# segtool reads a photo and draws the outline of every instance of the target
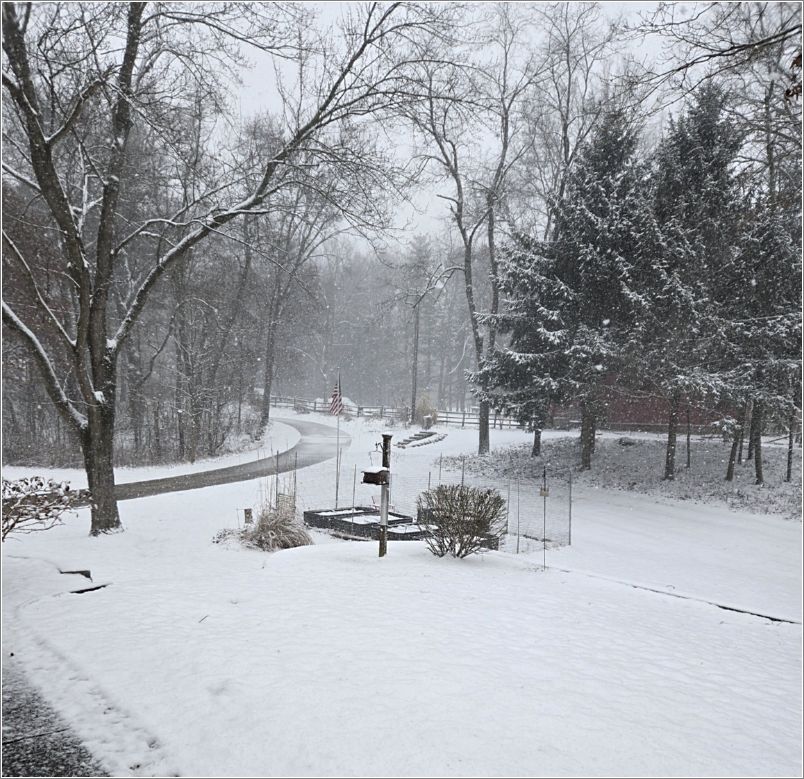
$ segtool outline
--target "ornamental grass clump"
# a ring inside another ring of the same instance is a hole
[[[459,559],[479,551],[491,538],[499,537],[504,530],[505,502],[501,494],[496,489],[483,489],[460,485],[440,485],[422,493],[417,500],[420,516],[427,517],[430,532],[425,541],[435,556],[442,557],[449,554]]]
[[[303,526],[298,521],[294,510],[282,506],[278,507],[263,506],[253,527],[249,527],[242,531],[242,540],[246,546],[255,547],[265,551],[272,551],[313,544],[312,538]]]

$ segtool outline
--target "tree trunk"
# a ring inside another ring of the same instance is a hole
[[[757,400],[754,404],[752,420],[751,441],[753,445],[753,455],[755,467],[756,485],[764,484],[762,454],[762,445],[761,438],[764,421],[764,402]]]
[[[690,410],[689,405],[687,405],[686,412],[686,467],[688,470],[691,466],[691,431]]]
[[[479,439],[478,454],[485,454],[489,452],[490,448],[490,435],[489,431],[490,409],[490,405],[488,401],[481,401],[479,405]]]
[[[260,429],[264,431],[270,420],[270,403],[272,387],[274,358],[275,354],[274,344],[275,334],[273,321],[269,325],[264,356],[264,371],[263,394],[261,410]]]
[[[90,535],[94,536],[121,531],[123,527],[120,521],[115,493],[115,487],[113,463],[114,421],[114,397],[107,397],[104,403],[90,410],[89,423],[82,437],[82,448],[88,481],[88,487],[91,494],[91,524]]]
[[[677,442],[677,434],[680,400],[679,394],[674,392],[670,399],[670,403],[668,423],[668,432],[666,458],[664,476],[664,480],[673,480],[675,472],[675,457]]]
[[[590,405],[584,401],[582,405],[581,444],[581,470],[587,470],[591,469],[591,461],[593,450],[594,428],[594,414]]]
[[[541,427],[534,427],[534,434],[532,450],[531,455],[533,457],[541,457],[541,437],[542,431]]]
[[[749,422],[751,407],[751,402],[747,401],[743,406],[740,428],[740,437],[738,454],[737,459],[737,464],[742,464],[743,460],[743,452],[746,430],[746,426]]]
[[[420,316],[419,305],[414,305],[414,333],[412,363],[412,387],[410,416],[408,421],[411,425],[415,424],[417,396],[418,362],[420,325]]]
[[[729,482],[733,481],[735,464],[738,457],[738,452],[742,449],[744,434],[744,428],[747,410],[747,405],[744,405],[734,433],[733,441],[730,454],[725,480]]]
[[[796,417],[796,410],[794,406],[791,412],[789,424],[788,443],[786,473],[785,482],[791,482],[792,477],[793,454],[795,437]]]
[[[751,411],[750,412],[749,434],[748,443],[748,449],[746,457],[746,461],[752,460],[754,455],[755,422],[756,413],[753,400],[750,404]]]
[[[162,455],[161,430],[161,405],[158,400],[153,408],[154,438],[153,453],[157,462],[161,461]]]
[[[545,403],[538,406],[533,418],[533,423],[534,437],[531,457],[541,457],[541,443],[542,431],[547,417],[548,407],[549,403]]]

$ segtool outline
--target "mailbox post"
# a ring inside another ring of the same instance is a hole
[[[391,442],[392,435],[389,432],[382,435],[383,440],[382,445],[382,464],[383,468],[388,470],[388,477],[381,486],[380,521],[379,548],[379,556],[382,557],[386,555],[387,551],[387,533],[388,523],[390,468]]]
[[[391,433],[384,433],[382,445],[382,464],[379,468],[375,466],[364,470],[362,482],[381,486],[380,519],[379,548],[379,556],[384,557],[387,552],[387,536],[389,501],[390,477]]]

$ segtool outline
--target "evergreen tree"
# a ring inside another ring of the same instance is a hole
[[[741,142],[737,132],[723,114],[725,96],[713,85],[700,89],[688,111],[673,123],[657,149],[653,177],[653,219],[641,239],[643,268],[640,277],[644,286],[640,290],[646,304],[644,314],[631,336],[631,353],[637,356],[633,363],[631,380],[667,399],[669,408],[664,479],[674,479],[677,424],[683,399],[719,398],[728,392],[721,375],[721,364],[727,351],[722,315],[738,250],[737,237],[740,224],[739,190],[732,169]]]
[[[500,285],[506,297],[506,312],[498,319],[504,332],[510,333],[509,347],[497,349],[475,378],[480,392],[495,408],[515,413],[539,430],[550,402],[580,401],[583,414],[581,467],[590,468],[596,422],[602,412],[601,382],[605,374],[618,370],[623,358],[622,347],[642,304],[635,285],[641,227],[648,218],[645,193],[646,168],[637,159],[638,132],[623,111],[612,111],[604,117],[591,140],[584,146],[569,181],[566,196],[558,211],[553,242],[546,242],[519,235],[502,252]]]
[[[786,422],[795,418],[801,390],[801,258],[800,233],[795,237],[790,233],[787,223],[769,199],[763,199],[753,204],[746,204],[746,217],[734,262],[728,275],[729,289],[724,290],[721,314],[721,331],[727,344],[722,380],[733,402],[743,405],[750,401],[752,406],[753,459],[757,484],[764,483],[761,436],[765,419],[774,413]],[[738,441],[736,435],[726,479],[731,480]]]

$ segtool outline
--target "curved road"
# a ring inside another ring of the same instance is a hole
[[[117,484],[115,490],[118,501],[178,491],[182,491],[254,479],[316,464],[335,457],[337,450],[335,430],[329,426],[318,423],[298,420],[276,419],[298,430],[301,435],[300,441],[288,451],[266,458],[233,466],[187,474],[144,481]],[[341,431],[340,440],[341,449],[349,445],[352,439]]]

